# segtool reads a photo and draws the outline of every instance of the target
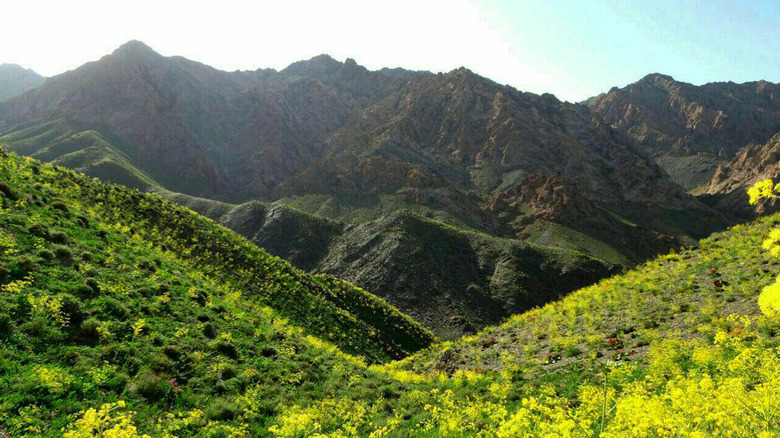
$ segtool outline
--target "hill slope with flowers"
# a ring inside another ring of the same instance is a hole
[[[148,412],[201,403],[223,395],[240,393],[252,379],[287,382],[293,388],[301,378],[318,374],[322,361],[333,360],[333,344],[370,362],[402,357],[431,343],[435,338],[415,321],[369,293],[333,277],[307,275],[214,222],[160,198],[88,178],[65,169],[3,153],[0,159],[0,282],[0,437],[6,429],[18,435],[20,421],[30,420],[28,427],[52,430],[86,401],[111,400],[126,391],[151,402]]]
[[[711,236],[695,248],[661,257],[625,274],[606,280],[468,338],[434,345],[400,361],[369,365],[358,354],[374,361],[396,354],[382,340],[402,333],[424,345],[425,332],[402,328],[378,326],[395,314],[391,308],[351,298],[362,294],[332,277],[308,277],[247,244],[226,255],[217,251],[220,241],[242,246],[240,238],[193,213],[151,196],[94,181],[64,170],[9,155],[2,158],[2,290],[0,306],[0,436],[131,437],[540,437],[776,437],[780,431],[780,338],[778,268],[779,214]],[[252,272],[235,268],[249,254],[266,261],[253,267],[264,272],[265,283],[248,281]],[[374,329],[344,323],[333,309],[338,307]],[[779,196],[769,185],[750,198]],[[305,319],[295,311],[299,302],[312,303]],[[311,281],[324,289],[315,295]]]

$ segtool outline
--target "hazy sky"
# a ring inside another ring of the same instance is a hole
[[[164,55],[180,55],[225,70],[286,67],[291,62],[327,53],[340,60],[351,57],[371,69],[396,66],[443,72],[463,66],[492,79],[534,93],[550,92],[562,99],[576,101],[634,81],[651,72],[662,72],[691,83],[730,80],[738,82],[762,79],[780,83],[780,1],[671,0],[492,0],[294,1],[146,1],[46,1],[24,0],[1,5],[0,62],[18,63],[50,77],[101,57],[130,39],[140,39]]]

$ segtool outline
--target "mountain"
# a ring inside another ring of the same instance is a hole
[[[760,314],[757,297],[777,276],[777,259],[760,245],[780,223],[778,214],[716,234],[691,249],[663,256],[623,275],[613,277],[466,338],[430,345],[430,334],[385,302],[333,277],[306,275],[214,222],[156,196],[116,186],[37,161],[3,153],[0,160],[0,436],[107,436],[150,437],[221,436],[485,437],[554,436],[581,438],[596,436],[776,436],[780,423],[774,413],[780,386],[777,359],[778,319]]]
[[[283,205],[263,203],[256,201],[235,205],[178,194],[164,194],[170,199],[215,220],[250,239],[259,246],[305,270],[343,278],[379,296],[423,324],[441,338],[453,339],[542,304],[618,271],[619,264],[605,262],[571,251],[526,243],[518,240],[498,238],[459,229],[413,213],[399,212],[356,226],[311,215]],[[621,258],[615,254],[605,253],[605,257]]]
[[[454,218],[469,227],[505,237],[528,237],[543,221],[556,223],[617,248],[630,240],[634,248],[624,256],[636,261],[674,246],[674,240],[704,236],[722,225],[720,216],[685,193],[649,157],[630,148],[628,140],[608,127],[589,108],[559,101],[552,95],[534,95],[496,84],[463,68],[452,72],[418,78],[358,114],[327,139],[326,154],[289,183],[279,186],[280,197],[295,199],[292,205],[313,213],[328,215],[322,203],[330,203],[338,218],[354,217],[368,208],[386,212],[392,204],[421,205]],[[298,202],[299,197],[315,197],[315,202]],[[581,218],[568,214],[578,208]]]
[[[757,145],[749,145],[739,151],[735,157],[727,165],[719,167],[709,183],[701,187],[697,192],[716,208],[742,219],[754,217],[754,209],[748,202],[747,188],[759,181],[767,179],[777,179],[780,175],[780,131],[765,144]]]
[[[15,64],[0,64],[0,102],[2,102],[19,95],[29,90],[40,86],[46,79],[32,70],[24,68]]]
[[[749,143],[764,143],[780,130],[780,85],[762,81],[739,84],[728,82],[709,83],[699,86],[677,81],[667,75],[653,74],[623,88],[614,88],[602,96],[588,101],[589,106],[609,124],[630,136],[638,146],[649,152],[676,181],[690,190],[708,182],[718,167],[733,159],[738,151]]]
[[[672,248],[678,248],[725,226],[728,219],[685,192],[646,154],[633,147],[631,138],[612,128],[588,107],[559,101],[554,96],[525,93],[483,78],[464,68],[438,74],[391,69],[370,71],[350,59],[342,63],[324,54],[277,71],[225,72],[179,57],[164,57],[135,40],[97,61],[47,80],[43,86],[8,101],[0,109],[0,142],[10,150],[131,187],[172,197],[236,230],[307,271],[338,275],[390,301],[448,339],[500,321],[511,313],[528,309],[615,271],[616,265],[629,266]],[[437,254],[430,264],[415,262],[427,254]],[[461,258],[448,250],[464,251]]]
[[[372,73],[353,62],[341,63],[325,55],[294,64],[282,71],[264,70],[228,73],[179,57],[163,57],[141,42],[131,41],[99,60],[53,78],[41,87],[26,95],[12,100],[4,118],[9,125],[20,127],[11,134],[32,140],[23,153],[33,155],[46,153],[53,139],[73,143],[69,135],[91,131],[108,140],[137,169],[165,187],[192,195],[245,200],[269,194],[279,182],[298,173],[319,154],[325,136],[342,125],[349,116],[405,83],[406,78],[417,73],[388,70]],[[58,156],[80,152],[64,145]],[[104,156],[80,158],[93,164]],[[45,136],[48,142],[34,142]],[[34,134],[24,133],[33,126]]]

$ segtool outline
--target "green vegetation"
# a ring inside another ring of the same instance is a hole
[[[97,131],[88,129],[63,119],[18,128],[0,136],[0,144],[6,144],[12,151],[76,170],[92,176],[108,180],[132,188],[143,190],[161,187],[150,176],[135,166],[127,156],[114,146],[117,140],[109,140]]]
[[[0,159],[0,276],[0,436],[212,437],[603,437],[776,437],[780,432],[780,321],[776,313],[778,253],[780,214],[706,238],[699,247],[660,257],[624,275],[614,277],[459,341],[436,344],[396,362],[367,364],[405,355],[428,344],[430,335],[384,302],[336,278],[303,274],[214,223],[158,198],[91,180],[68,171],[9,155]]]

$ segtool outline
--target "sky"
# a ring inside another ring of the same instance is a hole
[[[341,61],[351,58],[370,69],[393,67],[444,72],[463,66],[494,81],[535,93],[551,92],[562,100],[579,101],[655,72],[668,74],[679,80],[696,84],[717,81],[747,82],[762,79],[780,83],[780,1],[670,0],[424,0],[363,1],[343,0],[210,1],[146,0],[122,1],[93,0],[45,1],[27,0],[1,5],[0,63],[16,63],[51,77],[108,54],[128,40],[141,40],[165,56],[179,55],[225,70],[281,69],[295,61],[326,53]]]

